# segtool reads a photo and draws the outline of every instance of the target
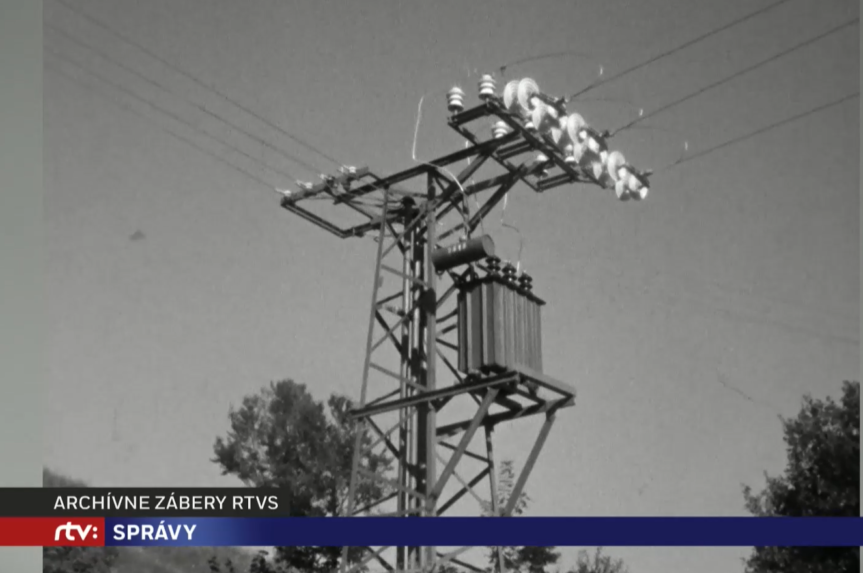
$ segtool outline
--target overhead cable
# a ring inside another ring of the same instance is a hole
[[[740,143],[769,131],[800,120],[804,118],[827,109],[837,106],[852,99],[859,97],[860,92],[858,91],[833,101],[810,109],[806,111],[773,123],[715,146],[710,147],[702,151],[686,157],[673,164],[665,169],[670,169],[676,166],[706,155],[732,145]]]
[[[200,86],[210,91],[219,97],[235,106],[264,124],[307,149],[340,167],[343,165],[335,159],[299,137],[290,133],[286,130],[270,121],[226,95],[220,92],[193,75],[155,53],[151,50],[118,32],[113,28],[74,6],[65,0],[54,0],[59,4],[126,43],[136,48]]]
[[[710,31],[671,49],[656,55],[643,62],[633,66],[618,73],[614,74],[599,82],[590,85],[566,99],[570,100],[599,87],[626,76],[659,60],[679,52],[706,39],[729,29],[776,8],[790,0],[778,0],[754,12],[748,14],[720,27]]]
[[[292,162],[314,172],[319,172],[319,169],[305,161],[275,146],[269,142],[232,122],[214,113],[201,104],[183,98],[184,101],[192,105],[204,113],[221,122],[226,124]],[[128,72],[140,78],[161,90],[178,97],[172,90],[146,76],[109,55],[63,30],[49,23],[44,23],[47,27],[74,43],[79,45]]]
[[[833,28],[812,38],[797,44],[755,64],[749,66],[722,79],[708,85],[643,115],[619,128],[613,131],[612,135],[629,128],[671,108],[675,107],[700,95],[710,90],[725,84],[753,71],[799,50],[855,24],[859,23],[859,17]]]
[[[195,126],[125,89],[78,64],[67,57],[49,48],[48,51],[56,57],[76,67],[105,84],[141,101],[157,111],[161,112],[190,127],[197,130]],[[242,173],[272,190],[274,186],[261,178],[229,162],[217,154],[201,146],[193,140],[161,126],[164,131]],[[56,72],[95,93],[100,93],[104,97],[112,100],[122,108],[150,121],[154,120],[129,105],[103,93],[56,66],[52,66]],[[243,152],[208,134],[204,133],[209,138],[259,163],[255,158]],[[264,166],[274,171],[270,166]]]
[[[262,185],[272,192],[274,188],[272,184],[267,182],[258,176],[253,174],[248,171],[229,162],[224,158],[217,154],[201,146],[192,139],[179,134],[163,126],[158,126],[164,131],[175,138],[222,163],[227,166],[232,168],[256,182]],[[97,89],[57,66],[46,62],[46,64],[56,72],[71,81],[86,89],[111,101],[116,105],[123,109],[151,122],[154,120],[126,103],[118,100]],[[106,83],[102,78],[99,78],[85,69],[84,71]]]

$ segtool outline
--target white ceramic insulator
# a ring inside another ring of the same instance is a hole
[[[528,114],[532,111],[537,100],[536,96],[539,92],[539,88],[535,81],[530,78],[524,78],[519,83],[517,90],[517,97],[522,113]]]
[[[495,95],[496,82],[489,73],[482,76],[479,82],[479,98],[485,101],[491,98]]]
[[[638,177],[634,174],[630,174],[627,183],[628,183],[627,187],[633,199],[642,200],[646,198],[648,193],[648,189]]]
[[[464,109],[464,91],[457,87],[453,87],[447,94],[447,98],[448,110],[452,113],[458,113]]]
[[[626,184],[625,180],[621,179],[615,183],[615,191],[618,199],[622,201],[628,201],[630,198],[629,191]]]
[[[503,91],[503,95],[504,107],[511,112],[515,112],[518,107],[517,92],[519,84],[519,80],[513,80],[507,83]]]
[[[499,139],[505,136],[509,133],[509,127],[504,121],[499,121],[492,126],[492,135],[494,139]]]
[[[548,161],[548,157],[542,153],[538,153],[535,160],[539,163],[545,163]],[[543,167],[541,171],[537,174],[541,177],[545,177],[548,173],[547,167]]]

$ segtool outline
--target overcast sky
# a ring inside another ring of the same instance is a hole
[[[358,395],[375,251],[370,240],[339,241],[280,208],[273,190],[167,133],[196,134],[176,117],[233,143],[285,173],[269,172],[240,155],[224,156],[276,187],[335,167],[53,0],[46,0],[44,111],[50,377],[45,397],[45,463],[72,476],[105,486],[233,486],[210,461],[213,439],[226,431],[228,408],[270,381],[292,377],[322,400],[333,392]],[[578,405],[561,413],[528,485],[532,515],[744,515],[741,483],[762,486],[764,471],[779,472],[786,461],[778,414],[794,415],[804,393],[838,396],[843,379],[857,379],[859,370],[859,100],[855,99],[657,174],[647,202],[621,204],[611,192],[571,185],[540,195],[518,185],[507,200],[506,223],[517,226],[525,240],[521,261],[544,300],[545,372],[578,388]],[[541,60],[508,69],[511,77],[531,76],[548,92],[564,96],[594,81],[600,63],[608,76],[767,4],[750,0],[362,2],[259,0],[79,0],[73,5],[343,163],[370,166],[381,174],[409,167],[418,100],[427,95],[416,153],[428,159],[464,145],[446,125],[445,90],[458,83],[475,102],[477,75],[530,56],[563,51],[586,53]],[[852,26],[656,116],[648,122],[663,129],[624,131],[613,142],[638,167],[663,168],[679,158],[686,140],[692,154],[858,91],[859,27]],[[859,2],[846,0],[791,0],[773,10],[595,91],[576,108],[592,124],[608,130],[734,73],[858,16]],[[740,571],[744,549],[615,548],[635,573]],[[531,420],[498,432],[499,457],[523,461],[539,424]],[[191,100],[309,163],[315,170],[288,161],[215,121]],[[520,242],[495,213],[486,224],[504,258],[516,259]],[[173,119],[85,74],[69,60],[169,111]],[[197,144],[219,150],[199,134]],[[116,104],[131,105],[151,121]]]

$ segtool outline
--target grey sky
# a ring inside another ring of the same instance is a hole
[[[562,413],[528,486],[534,515],[742,515],[741,482],[761,486],[763,471],[778,472],[785,462],[778,414],[794,414],[804,393],[837,395],[842,379],[856,379],[859,371],[859,100],[854,100],[656,175],[648,202],[622,204],[594,188],[566,187],[539,196],[520,186],[509,197],[505,220],[526,238],[521,263],[535,278],[535,289],[548,303],[544,318],[545,370],[578,388],[578,405]],[[189,128],[107,87],[47,51],[54,50],[298,178],[310,179],[334,167],[51,0],[45,2],[45,21],[171,89],[173,97],[45,27],[45,214],[48,234],[49,384],[46,393],[45,463],[94,485],[205,486],[231,484],[210,461],[213,439],[226,431],[228,407],[272,380],[288,377],[307,384],[316,396],[358,392],[374,252],[371,241],[338,241],[279,208],[274,192],[163,131],[162,125],[191,136]],[[534,77],[549,92],[564,96],[593,81],[600,63],[610,75],[761,6],[765,2],[690,0],[543,2],[289,2],[282,0],[80,0],[74,5],[346,164],[367,165],[382,173],[408,167],[418,99],[427,92],[417,154],[426,159],[463,145],[446,126],[444,92],[456,82],[474,99],[478,74],[532,55],[567,50],[589,53],[593,58],[560,57],[514,67],[509,74]],[[627,130],[613,141],[638,166],[661,168],[679,158],[684,138],[694,153],[859,89],[859,29],[855,25],[649,120],[665,130]],[[860,4],[844,0],[791,0],[775,10],[589,94],[628,102],[584,101],[579,110],[592,124],[611,129],[649,111],[858,16]],[[619,548],[634,572],[739,571],[740,549]],[[227,130],[187,101],[191,99],[316,167],[313,172]],[[522,461],[539,423],[529,422],[498,433],[500,456]],[[499,211],[486,225],[504,257],[517,257],[518,236],[500,225]],[[293,183],[257,168],[239,155],[236,163],[279,186]],[[108,94],[99,96],[54,71],[57,67]],[[156,120],[148,122],[111,102],[121,98]]]

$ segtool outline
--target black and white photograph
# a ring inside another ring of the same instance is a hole
[[[848,0],[439,0],[46,0],[42,3],[44,384],[41,393],[43,487],[279,488],[291,517],[588,517],[859,517],[860,231],[860,3]],[[586,545],[474,546],[370,547],[148,547],[44,548],[43,573],[504,573],[840,573],[860,571],[859,547]]]

